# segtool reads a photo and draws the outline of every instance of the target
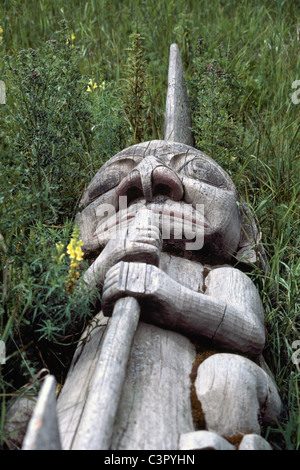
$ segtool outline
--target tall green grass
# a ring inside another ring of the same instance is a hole
[[[15,56],[20,50],[37,49],[46,41],[58,39],[62,19],[66,20],[70,32],[75,36],[74,45],[79,48],[79,72],[99,82],[106,81],[111,90],[105,101],[95,102],[95,115],[101,130],[85,157],[87,174],[94,173],[101,162],[96,155],[103,149],[105,159],[126,140],[126,136],[116,140],[111,148],[108,144],[105,118],[107,114],[117,137],[124,126],[121,100],[131,35],[138,32],[144,39],[144,58],[147,75],[147,102],[152,128],[144,134],[144,138],[162,138],[165,100],[166,96],[169,47],[172,42],[178,42],[186,74],[191,99],[195,98],[192,81],[197,79],[195,61],[199,38],[203,38],[207,46],[205,60],[210,61],[217,58],[218,47],[230,52],[227,62],[222,64],[233,80],[226,92],[229,98],[234,96],[234,111],[238,140],[231,140],[232,147],[227,162],[222,151],[217,156],[225,169],[230,172],[239,190],[248,201],[258,220],[270,267],[269,275],[256,272],[253,277],[259,288],[265,307],[268,338],[265,354],[277,382],[284,405],[284,413],[278,426],[266,430],[267,436],[275,448],[296,449],[300,448],[299,374],[292,360],[292,342],[300,338],[299,297],[299,207],[300,104],[294,104],[291,99],[293,81],[300,79],[300,6],[298,1],[262,0],[258,1],[156,0],[127,0],[121,3],[114,0],[79,0],[61,3],[54,0],[25,1],[17,0],[2,0],[0,7],[0,24],[3,29],[3,39],[0,44],[0,80],[4,70],[4,55]],[[16,338],[19,312],[16,302],[12,302],[10,309],[6,310],[7,323],[1,324],[1,332]],[[205,122],[200,104],[193,111],[194,126],[200,132]],[[20,353],[28,379],[36,373],[28,358],[26,349]],[[3,424],[8,390],[3,377],[1,392],[2,406],[1,430]],[[8,239],[2,227],[0,231],[10,252],[18,256],[16,249],[12,250],[10,245],[19,241],[12,233]],[[205,98],[208,102],[215,98],[215,88],[208,84]],[[228,111],[227,100],[223,97],[215,105]],[[239,142],[239,159],[234,159],[234,142]],[[5,264],[2,268],[2,284],[6,282],[6,269]],[[3,153],[4,134],[0,128],[0,144]],[[1,217],[13,217],[1,209]],[[204,150],[213,152],[217,147],[208,147]],[[1,208],[6,204],[0,194]],[[3,120],[5,106],[0,105]],[[45,234],[47,243],[51,244],[51,238]]]

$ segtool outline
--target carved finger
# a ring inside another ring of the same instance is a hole
[[[112,285],[116,284],[117,286],[119,278],[119,273],[117,273],[112,276],[106,281],[105,282],[103,290],[103,295]]]
[[[116,300],[126,294],[125,293],[125,292],[120,291],[118,288],[116,283],[114,283],[108,288],[107,288],[103,294],[102,298],[104,310],[107,307],[113,302],[117,301]]]
[[[119,273],[120,269],[124,270],[124,265],[127,265],[128,263],[121,261],[119,262],[110,268],[107,272],[105,279],[105,283],[107,283],[108,282],[110,278]]]
[[[136,246],[141,245],[141,246],[148,245],[157,249],[159,249],[158,245],[158,241],[153,238],[150,238],[146,236],[142,237],[142,235],[135,243]],[[148,247],[143,247],[146,248]]]
[[[129,242],[130,243],[134,244],[139,243],[146,243],[155,245],[159,248],[161,248],[162,242],[161,243],[161,238],[159,230],[155,227],[153,227],[150,229],[146,228],[138,229],[134,232],[136,233],[130,235]]]

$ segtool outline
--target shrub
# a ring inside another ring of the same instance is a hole
[[[244,118],[242,105],[244,97],[238,84],[233,66],[233,56],[230,50],[221,43],[217,45],[207,46],[203,39],[199,39],[194,55],[192,69],[192,75],[189,81],[191,107],[195,145],[214,159],[230,173],[232,177],[234,171],[245,161],[245,152],[243,148],[243,137],[244,131],[243,126]]]

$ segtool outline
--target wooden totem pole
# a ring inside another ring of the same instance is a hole
[[[95,175],[81,201],[81,211],[77,217],[85,253],[94,260],[85,274],[86,285],[98,286],[102,293],[102,309],[88,329],[77,349],[65,383],[57,401],[57,418],[62,449],[177,450],[204,449],[272,449],[261,435],[262,424],[274,421],[280,415],[281,403],[276,387],[262,356],[265,343],[264,310],[258,291],[251,280],[240,268],[247,263],[258,263],[262,270],[266,267],[263,249],[259,242],[259,234],[251,213],[241,198],[228,174],[211,158],[193,147],[189,106],[183,70],[177,45],[172,44],[170,56],[164,139],[137,144],[113,156]],[[35,447],[32,426],[28,431],[24,448]]]

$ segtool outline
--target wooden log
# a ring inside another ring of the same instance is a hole
[[[61,450],[60,434],[58,425],[56,405],[56,384],[55,379],[52,375],[48,375],[45,379],[39,395],[36,406],[31,417],[23,443],[22,450]]]
[[[73,436],[69,440],[70,449],[177,449],[180,435],[192,438],[193,427],[189,400],[190,384],[189,374],[195,351],[189,340],[184,335],[198,337],[204,336],[236,352],[246,352],[256,356],[261,354],[265,340],[262,307],[255,289],[249,278],[233,268],[211,269],[209,275],[200,262],[199,269],[189,261],[182,262],[166,255],[159,258],[160,248],[154,239],[158,231],[143,227],[138,236],[130,240],[131,212],[138,212],[136,203],[140,202],[153,212],[163,206],[163,210],[178,212],[183,208],[193,209],[199,204],[205,207],[205,230],[204,251],[206,256],[218,256],[221,263],[235,256],[239,259],[248,250],[259,243],[256,236],[248,236],[257,227],[241,216],[240,200],[232,180],[211,158],[189,146],[193,144],[187,93],[178,46],[172,45],[170,50],[169,81],[166,107],[165,140],[142,143],[124,150],[107,162],[94,178],[81,202],[84,211],[77,217],[83,236],[85,253],[92,254],[102,248],[102,253],[86,274],[85,278],[88,283],[104,284],[103,309],[105,315],[112,315],[109,325],[90,358],[85,353],[89,348],[85,346],[82,355],[78,354],[73,371],[80,370],[88,385],[84,384],[80,406],[74,405],[75,419],[71,419]],[[224,424],[223,409],[235,415],[235,399],[238,418],[228,419],[230,429],[236,430],[236,421],[241,420],[241,430],[257,431],[257,412],[264,412],[264,417],[278,416],[279,400],[266,373],[253,363],[249,365],[236,355],[232,361],[229,354],[219,360],[230,376],[230,364],[234,371],[232,381],[226,381],[227,375],[220,373],[219,378],[228,391],[228,399],[224,400],[216,386],[206,394],[205,388],[212,376],[206,373],[206,361],[198,368],[204,382],[198,386],[199,398],[203,401],[209,427],[221,416],[220,423]],[[112,208],[112,219],[116,216],[122,228],[120,240],[111,241],[111,220],[105,220],[105,202]],[[191,259],[190,254],[182,252],[181,247],[168,239],[163,248]],[[129,216],[123,217],[119,196],[126,196],[130,203]],[[210,437],[211,446],[219,446],[222,438]],[[250,392],[250,415],[245,408],[245,402]],[[136,299],[140,302],[143,322],[138,325],[139,306]],[[247,385],[239,400],[241,380]],[[194,444],[179,445],[196,445],[199,434],[193,433]],[[88,373],[83,372],[87,363],[90,367]],[[255,258],[251,257],[245,258],[249,263]],[[71,376],[67,383],[74,383]],[[247,416],[243,419],[242,410]],[[74,393],[70,405],[74,402]]]

